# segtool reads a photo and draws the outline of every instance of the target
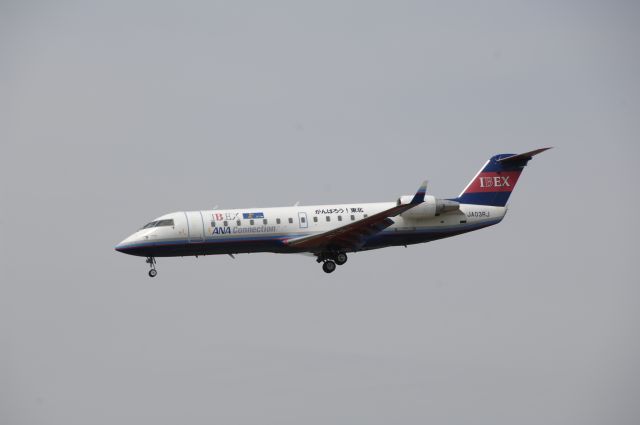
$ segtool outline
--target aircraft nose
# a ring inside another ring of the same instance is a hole
[[[114,249],[119,252],[126,253],[130,253],[132,249],[132,236],[128,237],[116,245]]]
[[[122,243],[117,244],[114,249],[119,252],[126,253],[127,253],[127,246],[125,243],[121,242]]]

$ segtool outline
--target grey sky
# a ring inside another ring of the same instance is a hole
[[[425,424],[637,424],[640,419],[640,289],[635,267],[638,257],[638,136],[640,132],[640,10],[636,2],[341,2],[58,2],[4,1],[0,11],[0,424]],[[268,254],[159,260],[159,277],[149,280],[144,260],[116,253],[112,247],[142,224],[163,213],[191,209],[391,200],[414,191],[426,177],[435,196],[456,196],[490,154],[525,151],[541,146],[557,147],[533,160],[520,180],[505,220],[497,227],[430,244],[357,254],[333,275],[325,275],[312,258]]]

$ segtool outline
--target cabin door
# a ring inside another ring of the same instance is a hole
[[[185,213],[187,217],[188,227],[189,242],[202,242],[204,239],[204,223],[201,211],[190,211]]]

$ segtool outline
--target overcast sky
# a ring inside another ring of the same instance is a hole
[[[272,2],[157,1],[45,2],[11,0],[0,2],[0,423],[10,425],[73,424],[510,424],[636,424],[640,422],[640,282],[637,275],[640,201],[637,190],[640,122],[640,6],[634,1]],[[113,246],[152,218],[171,211],[302,204],[390,201],[413,191],[427,177],[432,195],[456,196],[487,158],[496,153],[517,153],[543,146],[555,146],[529,163],[511,199],[509,215],[498,226],[439,242],[356,254],[334,274],[326,275],[312,257],[268,254],[159,259],[157,279],[149,279],[144,259],[114,252]]]

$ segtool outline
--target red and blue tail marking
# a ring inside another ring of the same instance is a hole
[[[466,204],[486,205],[495,206],[505,206],[524,168],[532,157],[550,148],[543,148],[521,154],[501,154],[493,156],[474,177],[456,200],[461,203]]]

